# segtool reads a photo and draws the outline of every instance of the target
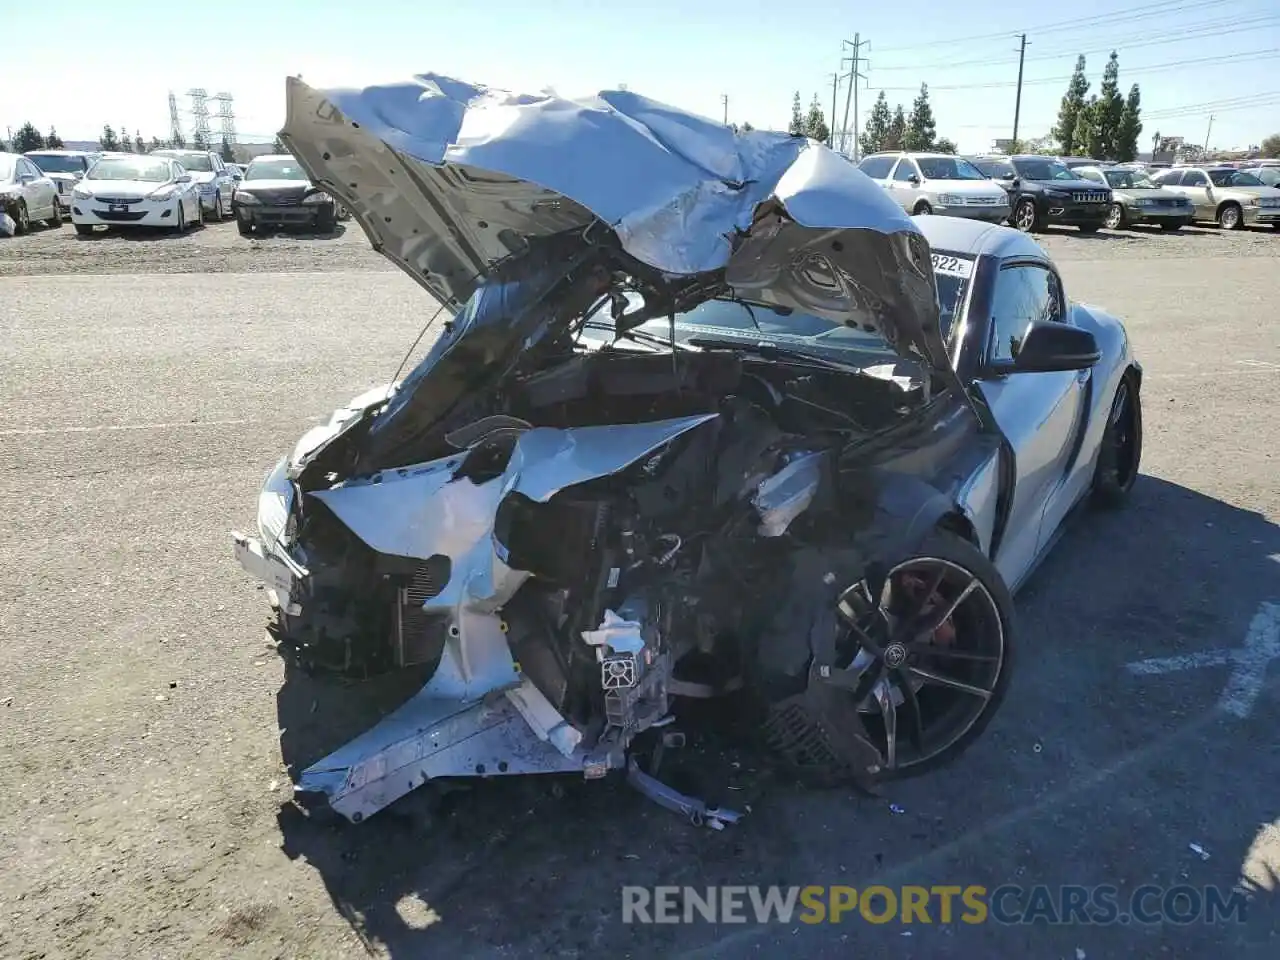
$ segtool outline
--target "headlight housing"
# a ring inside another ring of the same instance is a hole
[[[258,198],[252,194],[242,190],[236,190],[233,195],[233,201],[242,205],[249,205],[256,204],[260,202]]]
[[[302,201],[305,204],[309,204],[334,203],[333,197],[322,191],[318,191],[304,197]]]
[[[156,191],[149,195],[147,199],[153,201],[167,201],[173,199],[176,195],[177,191],[177,187],[167,187]]]
[[[91,191],[87,189],[77,186],[72,192],[72,197],[79,199],[92,199],[93,195]]]
[[[277,546],[286,547],[291,544],[296,532],[296,520],[293,513],[294,487],[287,474],[287,458],[281,460],[266,478],[260,492],[257,522],[259,532],[264,546],[269,550]]]

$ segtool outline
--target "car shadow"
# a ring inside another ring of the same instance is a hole
[[[365,942],[397,958],[430,956],[660,956],[696,946],[721,933],[713,924],[628,925],[621,922],[621,885],[789,884],[841,863],[863,844],[886,843],[856,821],[875,812],[840,791],[806,791],[768,773],[768,763],[745,752],[724,763],[725,739],[686,727],[691,736],[687,763],[731,793],[707,799],[755,813],[722,832],[694,828],[614,780],[520,778],[468,781],[460,791],[422,799],[423,787],[359,825],[312,816],[290,801],[277,814],[283,852],[317,870],[338,913]],[[1107,749],[1131,749],[1150,740],[1193,697],[1199,677],[1166,687],[1148,683],[1138,709],[1098,686],[1097,665],[1105,663],[1111,683],[1134,686],[1147,678],[1124,676],[1125,662],[1216,647],[1242,635],[1259,602],[1279,599],[1280,530],[1264,516],[1144,474],[1124,511],[1085,511],[1067,526],[1063,539],[1017,598],[1025,688],[1003,709],[1036,711],[1047,700],[1047,723],[1067,724],[1056,701],[1099,701],[1092,730],[1058,730],[1061,739],[1093,738]],[[418,679],[347,685],[289,670],[278,697],[282,752],[294,775],[411,695]],[[1041,757],[1009,749],[999,716],[993,728],[961,762],[896,787],[908,808],[921,809],[925,797],[966,796],[978,782],[996,785],[997,803],[1019,802],[1044,788]],[[963,836],[995,813],[978,803],[948,806],[947,829]],[[890,818],[889,857],[907,858],[940,838],[908,839],[898,818]],[[1033,670],[1047,636],[1055,638],[1053,651],[1079,670]],[[1021,736],[1025,717],[1003,723]],[[1109,758],[1092,754],[1087,761],[1101,766]],[[859,883],[853,872],[838,882]]]
[[[208,224],[201,223],[189,225],[183,232],[174,232],[171,228],[146,226],[121,228],[112,227],[96,230],[89,234],[76,233],[76,240],[84,242],[98,242],[108,238],[131,242],[150,243],[168,241],[178,241],[192,234],[204,230]]]
[[[339,221],[332,230],[322,232],[306,228],[291,228],[283,227],[272,230],[264,230],[258,227],[253,234],[245,239],[287,238],[302,240],[324,240],[337,239],[344,235],[347,229],[346,224]]]

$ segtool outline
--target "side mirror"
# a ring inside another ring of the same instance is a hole
[[[1038,321],[1029,323],[1010,369],[1017,372],[1048,372],[1085,370],[1097,363],[1101,355],[1096,339],[1091,332],[1065,323],[1050,321]]]
[[[1015,173],[1011,171],[1007,171],[1002,173],[1000,179],[1008,181],[1014,181],[1016,177]]]
[[[921,182],[920,177],[914,174],[910,174],[906,180],[914,186],[919,186]]]
[[[175,182],[178,183],[188,183],[192,182],[192,178],[188,173],[177,178]]]

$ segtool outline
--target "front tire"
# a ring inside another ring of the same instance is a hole
[[[62,228],[63,221],[60,206],[57,200],[55,199],[52,210],[52,215],[44,221],[47,228]]]
[[[176,205],[176,223],[172,229],[176,235],[182,235],[186,230],[186,219],[183,205],[180,200]]]
[[[1040,228],[1039,218],[1034,201],[1028,197],[1017,201],[1012,218],[1012,224],[1014,228],[1022,232],[1034,232]]]
[[[225,218],[222,196],[220,192],[216,192],[214,207],[212,218],[214,222],[222,222]]]
[[[1162,230],[1172,232],[1179,231],[1185,224],[1181,222],[1164,222],[1160,225]]]
[[[1118,203],[1113,203],[1108,210],[1105,225],[1107,229],[1114,230],[1123,229],[1128,225],[1123,205]]]
[[[1233,202],[1227,202],[1218,210],[1217,221],[1221,229],[1228,230],[1239,230],[1243,224],[1243,218],[1242,211],[1239,205]]]
[[[1090,234],[1097,233],[1101,228],[1102,224],[1081,224],[1077,226],[1081,233]]]
[[[77,234],[81,236],[92,236],[94,232],[94,227],[90,224],[73,224]]]
[[[237,224],[238,230],[241,236],[248,237],[252,235],[252,222],[242,219],[237,219]]]
[[[1142,413],[1137,378],[1128,370],[1118,387],[1108,414],[1108,420],[1099,451],[1093,486],[1092,500],[1097,506],[1113,509],[1123,505],[1127,500],[1138,476],[1142,449]]]
[[[15,222],[15,235],[22,235],[28,233],[30,229],[30,222],[29,213],[26,205],[25,200],[20,199],[15,207],[12,217]]]
[[[806,693],[774,704],[765,737],[801,776],[818,785],[865,778],[867,774],[878,780],[906,779],[953,761],[979,737],[1002,703],[1013,669],[1015,621],[1010,591],[991,561],[969,541],[949,531],[936,530],[904,560],[878,576],[878,584],[860,580],[840,595],[830,629],[839,624],[834,661],[829,671],[811,674]],[[848,767],[840,758],[864,751],[871,752],[865,772]],[[851,736],[840,734],[859,726],[864,730],[860,748],[852,749]],[[853,721],[853,726],[834,726],[832,720]],[[817,705],[817,715],[804,707]]]
[[[914,215],[931,215],[933,212],[931,205],[926,201],[921,201],[916,206],[914,210]]]

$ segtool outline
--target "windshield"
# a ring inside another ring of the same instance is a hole
[[[991,178],[1003,178],[1006,174],[1012,176],[1015,172],[1013,166],[1007,161],[1001,160],[978,160],[973,163],[982,173]]]
[[[971,163],[961,157],[925,157],[916,159],[925,179],[958,180],[982,180],[987,179],[986,175]]]
[[[197,152],[189,153],[156,151],[153,155],[171,157],[178,160],[188,172],[213,172],[212,162],[208,154]]]
[[[1264,186],[1263,182],[1257,177],[1247,172],[1226,169],[1206,171],[1214,186],[1222,187],[1249,187]]]
[[[296,161],[291,158],[277,158],[266,160],[253,160],[244,175],[244,180],[288,180],[307,181],[308,177]]]
[[[1156,188],[1160,187],[1144,171],[1134,170],[1106,170],[1104,175],[1108,184],[1114,188]]]
[[[33,153],[27,155],[44,173],[63,173],[72,174],[85,172],[85,162],[84,157]]]
[[[1280,182],[1280,167],[1266,167],[1250,170],[1249,173],[1258,178],[1261,183],[1268,186],[1277,186]]]
[[[170,165],[166,160],[143,158],[102,158],[88,171],[87,178],[94,180],[124,181],[133,180],[159,183],[168,181],[170,177]]]
[[[1073,180],[1078,179],[1076,174],[1060,161],[1043,159],[1021,159],[1012,161],[1021,178],[1036,181],[1065,180]]]
[[[675,340],[679,343],[692,337],[723,336],[727,338],[742,338],[751,342],[765,340],[798,349],[811,348],[816,355],[830,357],[837,352],[861,353],[864,363],[869,353],[877,360],[897,358],[897,354],[879,334],[853,328],[818,316],[757,303],[715,298],[675,317]],[[963,307],[974,262],[970,257],[934,252],[933,261],[940,308],[940,327],[944,341],[948,341],[956,317]],[[652,320],[638,328],[648,336],[666,342],[672,334],[667,320]]]

